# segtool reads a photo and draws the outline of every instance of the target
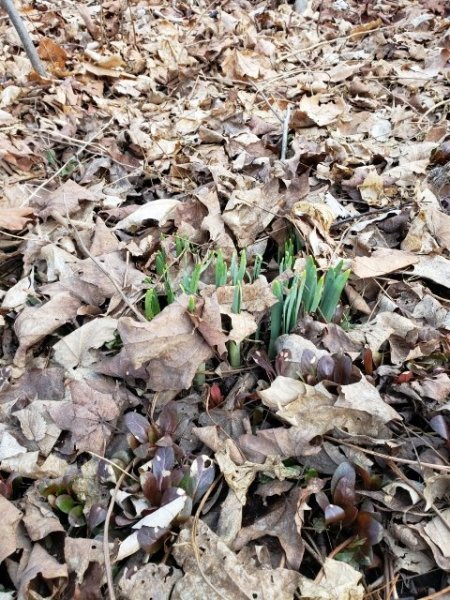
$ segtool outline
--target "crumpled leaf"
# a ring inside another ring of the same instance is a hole
[[[203,521],[199,521],[196,528],[195,545],[198,552],[198,563],[193,545],[192,532],[193,522],[191,518],[183,527],[178,538],[178,543],[174,548],[173,555],[178,564],[183,568],[184,576],[177,581],[171,596],[172,600],[181,600],[185,598],[207,598],[211,600],[221,600],[225,597],[235,600],[246,600],[254,594],[267,600],[293,600],[300,576],[297,572],[286,569],[260,569],[255,567],[253,561],[246,561],[238,556],[228,548],[226,544],[215,535]]]
[[[355,389],[368,389],[368,402],[364,403],[364,398],[354,400],[356,406],[342,406],[342,400],[336,400],[320,383],[313,386],[278,375],[269,388],[258,393],[264,405],[273,410],[278,417],[294,426],[301,435],[304,441],[308,442],[312,439],[336,428],[343,429],[353,434],[365,434],[377,436],[386,434],[385,422],[398,416],[396,412],[388,406],[385,407],[375,388],[367,383],[363,384],[359,383],[348,386],[341,386],[341,390],[346,388]],[[371,413],[370,408],[370,397],[376,398],[376,409]],[[262,430],[258,435],[267,435],[269,430]],[[283,435],[281,429],[278,435]]]
[[[68,574],[67,566],[60,563],[52,556],[39,544],[35,542],[27,560],[21,563],[17,574],[18,588],[18,596],[22,598],[28,598],[35,594],[39,588],[39,577],[42,577],[45,581],[50,593],[54,595],[65,585]]]
[[[255,479],[258,473],[264,473],[282,481],[286,478],[292,475],[291,471],[283,465],[282,461],[277,457],[273,456],[267,458],[263,465],[246,461],[239,464],[234,463],[231,457],[232,450],[232,446],[227,439],[222,448],[216,451],[215,458],[224,477],[228,485],[234,492],[243,506],[247,501],[247,493],[248,489]]]
[[[52,333],[71,319],[75,317],[81,304],[79,300],[67,292],[62,292],[41,306],[37,307],[26,307],[17,318],[14,325],[14,329],[19,341],[19,346],[14,359],[16,366],[24,366],[25,362],[25,356],[28,349],[48,335]]]
[[[435,255],[427,256],[421,255],[418,262],[414,267],[413,275],[421,277],[427,280],[430,280],[449,289],[450,289],[450,260],[442,256]]]
[[[266,535],[277,537],[286,555],[288,567],[297,570],[300,566],[303,557],[304,547],[301,535],[294,525],[295,521],[295,517],[297,513],[301,490],[293,489],[286,498],[281,500],[277,505],[273,506],[267,515],[256,520],[252,525],[242,528],[233,543],[233,549],[237,551],[244,547],[248,542]]]
[[[310,600],[363,600],[364,596],[364,589],[360,582],[361,580],[361,574],[348,564],[344,562],[326,558],[323,569],[323,577],[319,580],[311,580],[301,576],[300,587],[301,597]]]
[[[69,179],[64,183],[49,194],[48,192],[41,192],[32,198],[32,205],[36,207],[38,216],[46,220],[54,211],[63,217],[74,215],[80,208],[80,200],[93,202],[98,201],[99,195],[80,185],[73,180]]]
[[[60,402],[57,406],[52,406],[49,410],[50,414],[60,428],[71,432],[76,448],[81,452],[89,450],[98,454],[103,454],[105,446],[111,435],[113,428],[120,413],[120,408],[117,403],[117,399],[110,394],[101,393],[85,381],[70,381],[69,386],[72,402]]]
[[[146,367],[149,378],[148,384],[151,389],[158,391],[173,389],[185,389],[190,386],[198,368],[210,356],[212,351],[201,335],[197,333],[185,309],[180,303],[176,302],[168,306],[149,323],[138,322],[128,317],[120,318],[118,324],[118,331],[124,345],[121,353],[131,360],[134,368]]]
[[[139,226],[145,221],[151,220],[156,221],[160,224],[164,224],[167,219],[169,219],[174,210],[180,203],[179,201],[167,198],[151,201],[141,206],[125,218],[117,223],[114,228],[116,230],[121,230],[130,231]]]
[[[97,357],[91,350],[100,348],[105,343],[114,339],[117,328],[117,320],[110,317],[105,317],[92,320],[64,337],[58,342],[53,347],[55,361],[67,369],[73,369],[80,366],[87,367],[96,361]]]
[[[0,563],[1,563],[18,549],[19,545],[19,533],[18,528],[23,514],[15,507],[13,503],[0,494],[0,509],[2,516],[2,542],[0,546]]]
[[[320,126],[328,125],[334,122],[340,116],[346,111],[346,105],[344,101],[341,97],[334,97],[323,94],[316,94],[318,95],[308,96],[304,95],[300,102],[299,108],[315,123]]]
[[[2,228],[11,231],[20,230],[24,228],[26,224],[30,221],[34,212],[32,208],[24,207],[25,208],[15,207],[0,207],[0,228]]]
[[[237,239],[240,248],[244,248],[252,244],[255,240],[258,234],[266,228],[276,216],[282,205],[282,198],[279,194],[278,189],[278,182],[273,180],[262,187],[257,187],[247,190],[237,190],[233,191],[223,213],[223,220],[233,232]]]
[[[149,590],[152,590],[153,597],[160,599],[172,597],[172,591],[175,584],[182,576],[181,570],[162,564],[149,563],[137,569],[126,567],[118,583],[118,587],[122,600],[148,600]]]

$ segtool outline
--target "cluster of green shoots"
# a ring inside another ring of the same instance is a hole
[[[308,256],[305,270],[300,274],[296,274],[286,282],[276,279],[272,284],[272,290],[278,301],[271,309],[271,318],[269,352],[270,358],[275,356],[275,341],[280,335],[290,333],[296,325],[301,315],[316,313],[326,321],[332,321],[342,293],[350,274],[350,270],[343,270],[343,262],[341,261],[335,266],[328,269],[323,275],[319,276],[313,258]],[[294,246],[292,240],[288,238],[284,248],[284,254],[279,263],[280,275],[293,269],[295,261]]]
[[[242,311],[243,293],[243,284],[246,276],[250,283],[256,280],[260,275],[262,263],[262,257],[256,254],[251,274],[247,269],[247,257],[245,251],[241,251],[240,256],[233,254],[229,270],[221,252],[217,257],[215,265],[215,283],[217,288],[227,284],[229,275],[231,279],[231,283],[234,287],[233,297],[230,311],[234,314],[238,314]],[[229,359],[230,365],[234,368],[238,368],[241,363],[241,350],[240,343],[230,340],[228,347]]]
[[[261,255],[255,255],[251,271],[248,267],[247,255],[244,249],[239,255],[234,252],[229,265],[221,251],[210,252],[201,260],[188,240],[177,236],[175,240],[175,254],[177,260],[181,260],[183,256],[190,257],[194,262],[194,266],[183,270],[178,290],[176,290],[170,276],[168,256],[162,248],[158,251],[155,258],[155,269],[157,277],[163,285],[167,304],[173,303],[178,291],[189,295],[188,308],[190,312],[195,312],[196,300],[202,275],[207,269],[212,268],[216,288],[228,285],[234,286],[233,298],[231,308],[232,313],[238,314],[242,311],[243,293],[243,284],[246,279],[250,283],[256,280],[261,273],[262,259]],[[152,286],[146,291],[144,302],[144,310],[146,318],[150,320],[161,312],[161,305],[156,287]],[[230,365],[235,369],[241,365],[240,344],[230,340],[228,349]]]
[[[269,355],[272,359],[275,355],[275,342],[280,335],[290,333],[295,327],[300,317],[311,314],[315,314],[328,322],[334,318],[341,295],[350,274],[350,270],[344,270],[342,261],[319,276],[313,257],[308,255],[304,271],[290,276],[293,272],[298,249],[296,239],[288,238],[278,259],[279,275],[272,283],[272,290],[277,300],[271,310],[270,321]],[[161,310],[160,297],[164,295],[166,304],[171,304],[179,292],[189,295],[188,308],[189,312],[195,312],[196,299],[203,273],[209,270],[209,280],[214,280],[216,288],[229,285],[234,287],[231,309],[232,314],[240,314],[243,304],[243,291],[245,282],[252,283],[260,276],[262,265],[262,257],[256,254],[250,269],[246,252],[234,253],[229,264],[221,251],[208,252],[204,258],[200,257],[195,247],[186,239],[175,236],[175,260],[179,262],[182,273],[177,288],[170,276],[168,256],[162,248],[158,251],[155,258],[155,269],[159,284],[159,289],[154,285],[147,290],[144,301],[145,317],[151,321]],[[241,350],[240,343],[228,341],[228,352],[230,365],[237,369],[241,364]]]

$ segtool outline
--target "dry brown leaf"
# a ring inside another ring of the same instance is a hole
[[[222,447],[215,452],[215,458],[224,477],[228,485],[233,491],[243,506],[247,501],[247,493],[248,489],[255,479],[256,475],[261,472],[276,478],[282,481],[287,477],[291,475],[289,469],[285,467],[279,458],[275,457],[267,458],[264,464],[253,463],[248,461],[244,462],[240,461],[239,464],[235,464],[231,458],[231,455],[234,450],[233,444],[226,440]]]
[[[35,543],[32,548],[27,560],[21,561],[17,574],[18,597],[23,598],[29,598],[35,596],[40,588],[40,579],[43,578],[49,591],[50,595],[55,596],[66,584],[68,573],[67,566],[60,563],[52,556],[39,544]]]
[[[315,580],[310,580],[302,576],[300,584],[301,597],[310,600],[363,600],[364,596],[364,589],[360,582],[361,580],[361,574],[350,565],[342,561],[326,558],[323,569],[323,577]]]
[[[177,581],[171,596],[172,600],[207,598],[211,600],[223,600],[224,597],[235,600],[247,600],[253,593],[267,600],[293,600],[300,576],[294,571],[286,569],[259,569],[254,566],[254,561],[244,562],[200,520],[197,525],[195,537],[192,541],[192,520],[189,520],[182,529],[173,552],[175,560],[183,568],[184,576]],[[193,545],[193,540],[199,555],[199,563],[197,563],[196,556]]]
[[[117,230],[133,231],[140,226],[146,221],[155,221],[162,226],[168,219],[173,218],[173,214],[180,202],[177,200],[167,198],[151,201],[138,208],[126,217],[117,223],[114,229]]]
[[[221,65],[223,71],[226,77],[230,79],[244,79],[249,78],[254,79],[258,79],[260,74],[266,65],[261,63],[261,56],[249,50],[242,51],[235,49],[227,49],[224,54],[224,58]]]
[[[360,403],[355,398],[356,407],[350,406],[342,407],[342,400],[337,402],[321,383],[311,386],[300,381],[296,381],[286,377],[278,376],[268,389],[258,392],[263,404],[275,412],[277,416],[302,431],[300,438],[307,442],[336,428],[345,430],[353,434],[365,434],[377,437],[388,433],[383,423],[395,417],[397,413],[384,404],[375,388],[368,393],[369,401],[366,405],[361,398],[363,411]],[[370,413],[370,397],[377,398],[377,409]],[[267,435],[266,430],[259,432],[259,435]],[[301,448],[295,454],[303,453]],[[362,388],[371,384],[361,384]],[[280,429],[280,436],[284,431]]]
[[[0,564],[9,556],[15,552],[19,547],[19,533],[18,528],[23,514],[8,500],[4,496],[0,494],[0,509],[2,517],[2,542],[0,546]]]
[[[45,37],[40,39],[38,49],[38,53],[41,59],[51,62],[54,67],[60,68],[64,67],[68,58],[67,52],[62,47],[57,44],[50,38]]]
[[[419,257],[414,254],[400,250],[383,248],[379,248],[372,253],[370,257],[359,256],[352,260],[351,267],[352,273],[361,279],[372,278],[402,270],[419,262]]]
[[[340,97],[334,97],[330,95],[318,94],[317,95],[309,96],[304,95],[300,102],[299,108],[315,123],[320,126],[328,125],[334,122],[346,111],[347,107],[345,101]]]
[[[31,450],[38,448],[43,456],[48,456],[52,450],[58,439],[61,431],[55,424],[50,417],[48,412],[49,408],[56,405],[55,401],[33,399],[35,400],[26,408],[15,411],[14,415],[19,421],[24,437],[34,444],[28,444],[28,449]]]
[[[389,421],[402,420],[400,414],[385,402],[383,400],[379,392],[375,386],[368,382],[368,381],[363,375],[360,381],[356,383],[341,386],[339,396],[334,406],[343,408],[347,407],[351,409],[358,410],[369,413],[379,419],[383,423],[388,423]]]
[[[16,207],[12,208],[0,207],[0,227],[9,231],[22,230],[31,219],[34,212],[32,208],[23,207],[25,208]]]
[[[199,366],[211,356],[211,350],[201,335],[197,333],[185,309],[180,303],[176,302],[168,306],[149,323],[137,322],[130,318],[126,317],[119,319],[118,330],[124,345],[121,352],[131,360],[134,368],[146,367],[149,375],[148,385],[152,390],[159,391],[174,389],[185,389],[190,386]]]
[[[295,525],[295,518],[298,514],[298,512],[302,490],[295,488],[284,498],[277,504],[271,508],[270,512],[265,516],[258,519],[250,526],[242,528],[238,535],[234,541],[232,547],[235,551],[239,551],[252,540],[258,539],[266,535],[277,537],[286,555],[287,563],[287,567],[297,570],[300,566],[302,561],[304,550],[304,544],[300,533]]]
[[[36,207],[38,216],[46,220],[54,211],[63,217],[67,215],[71,216],[80,210],[80,201],[86,201],[95,202],[99,200],[100,196],[72,180],[68,180],[52,192],[39,192],[31,201],[32,205]]]
[[[64,543],[64,556],[69,572],[76,573],[76,579],[78,584],[82,582],[88,569],[92,566],[92,562],[104,566],[104,553],[102,541],[98,540],[83,538],[75,538],[67,536]],[[103,582],[105,576],[103,571],[100,577],[100,586]]]
[[[75,317],[80,306],[81,302],[69,293],[62,292],[44,304],[38,307],[26,307],[17,318],[14,325],[14,329],[19,341],[19,346],[14,359],[15,365],[24,367],[26,353],[32,346],[40,341],[46,336],[52,333],[67,322]]]
[[[97,361],[97,355],[92,351],[99,348],[107,342],[114,340],[117,327],[117,320],[109,317],[98,317],[82,326],[64,337],[53,346],[54,356],[55,361],[67,369],[73,369],[79,367],[87,367]]]
[[[420,256],[418,262],[414,267],[413,274],[427,280],[430,280],[449,289],[450,289],[450,260],[442,256],[432,255],[434,256]]]
[[[268,226],[280,210],[282,203],[282,198],[278,191],[278,181],[274,179],[264,186],[246,190],[237,190],[233,191],[223,213],[223,220],[233,232],[237,239],[240,248],[244,248],[254,243],[258,234]]]
[[[55,532],[65,532],[64,527],[51,509],[47,501],[44,500],[34,487],[26,496],[24,504],[25,515],[23,521],[29,537],[33,541],[40,540]]]
[[[69,387],[72,398],[71,402],[63,402],[49,409],[50,414],[58,426],[63,430],[70,431],[76,447],[80,452],[91,451],[102,455],[108,442],[117,419],[120,413],[120,407],[117,402],[117,398],[110,394],[101,393],[85,381],[70,381]]]
[[[155,599],[162,600],[165,598],[172,598],[172,591],[176,583],[182,576],[181,570],[162,564],[149,563],[138,568],[130,567],[126,567],[118,583],[118,588],[120,591],[120,596],[122,600],[148,600],[150,590]]]

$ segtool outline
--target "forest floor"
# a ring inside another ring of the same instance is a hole
[[[39,1],[18,4],[49,77],[34,74],[6,15],[0,18],[0,428],[0,599],[226,600],[265,599],[380,600],[450,598],[450,380],[449,376],[450,324],[450,12],[447,0],[305,0],[290,4],[273,0],[105,0],[101,2]]]

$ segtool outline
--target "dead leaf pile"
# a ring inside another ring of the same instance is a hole
[[[450,57],[449,8],[444,0],[296,0],[157,2],[64,3],[59,0],[47,7],[16,2],[48,74],[43,79],[34,72],[9,19],[0,20],[0,420],[1,598],[178,599],[278,599],[345,600],[446,597],[450,589],[450,299],[450,145],[448,129]],[[321,294],[330,294],[328,273],[345,273],[345,288],[327,318]]]

